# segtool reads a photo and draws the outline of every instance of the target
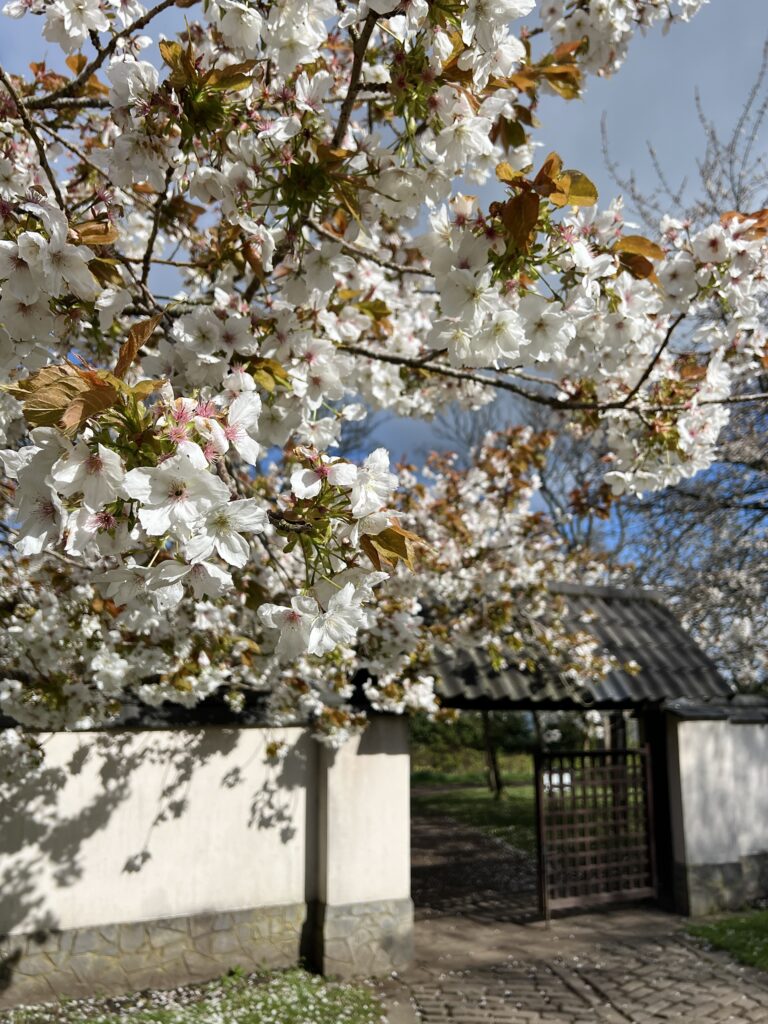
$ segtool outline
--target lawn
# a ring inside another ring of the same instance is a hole
[[[726,951],[739,962],[768,971],[768,910],[756,910],[751,912],[705,923],[688,925],[688,932],[714,948]]]
[[[483,788],[457,788],[449,791],[419,792],[412,796],[412,811],[417,814],[447,816],[461,822],[478,828],[485,833],[500,839],[519,849],[531,852],[536,848],[534,787],[530,785],[505,789],[500,800],[496,800],[488,790]]]
[[[485,758],[482,751],[470,748],[446,749],[434,748],[424,744],[413,744],[411,754],[411,779],[414,784],[460,784],[468,786],[486,784]],[[504,783],[528,783],[532,781],[533,769],[532,758],[529,754],[500,752],[498,756],[500,769]]]
[[[0,1013],[1,1024],[147,1024],[385,1024],[386,1020],[380,1003],[370,987],[329,981],[299,969],[248,976],[236,974],[203,986],[190,986],[167,992],[157,991],[124,998],[75,1001],[55,1005],[15,1009]]]

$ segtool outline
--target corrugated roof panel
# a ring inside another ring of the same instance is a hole
[[[589,688],[594,703],[627,705],[685,698],[704,700],[729,696],[731,689],[707,655],[698,647],[655,593],[648,591],[561,584],[551,588],[566,597],[572,623],[591,632],[601,644],[623,664],[633,660],[641,666],[637,676],[618,669]],[[445,704],[464,707],[478,700],[491,701],[500,708],[546,703],[572,705],[568,692],[554,677],[537,679],[513,667],[499,673],[493,672],[484,649],[476,648],[455,652],[444,648],[438,659],[438,688]],[[584,613],[592,615],[592,622],[579,622]]]

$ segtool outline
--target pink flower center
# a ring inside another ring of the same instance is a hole
[[[168,432],[169,437],[176,445],[187,439],[188,432],[186,427],[180,424],[170,428]]]
[[[173,481],[170,486],[168,492],[168,497],[175,502],[180,502],[187,498],[189,493],[187,485],[184,481]]]
[[[93,516],[90,521],[95,525],[97,529],[106,530],[113,529],[117,524],[117,520],[115,516],[106,511],[101,511]]]
[[[205,418],[213,418],[216,414],[216,408],[211,401],[198,402],[194,412],[194,416]]]
[[[172,411],[172,415],[177,424],[182,424],[189,423],[192,417],[192,413],[189,408],[183,405],[177,405]]]
[[[37,506],[38,515],[43,518],[55,521],[56,513],[55,507],[53,503],[50,499],[38,499]]]
[[[85,463],[86,472],[90,475],[95,475],[99,474],[104,470],[103,461],[99,456],[94,454],[87,459]]]

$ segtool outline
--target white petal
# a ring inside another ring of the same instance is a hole
[[[170,508],[166,506],[154,508],[142,508],[139,512],[139,520],[146,533],[151,536],[160,536],[166,532],[170,526]]]
[[[220,556],[228,563],[237,567],[243,567],[248,561],[250,552],[249,545],[243,537],[236,533],[229,532],[216,537],[215,542],[216,549]]]

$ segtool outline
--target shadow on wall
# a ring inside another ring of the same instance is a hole
[[[72,920],[62,921],[56,906],[71,905],[74,893],[81,902],[98,904],[98,891],[88,896],[90,880],[136,892],[130,877],[147,871],[157,845],[163,858],[169,859],[169,825],[189,836],[189,825],[203,837],[226,821],[216,818],[222,801],[240,817],[239,832],[269,830],[282,845],[296,839],[298,813],[302,814],[297,795],[307,782],[306,751],[295,729],[289,742],[270,741],[271,734],[263,729],[212,728],[180,731],[128,731],[52,734],[45,740],[46,757],[41,765],[18,775],[13,764],[0,764],[0,992],[10,987],[21,954],[5,941],[23,932],[42,948],[51,934],[72,926]],[[190,865],[184,861],[201,855],[187,843],[168,870],[169,883],[179,885]],[[207,777],[204,799],[195,783],[202,773]],[[109,856],[94,864],[93,847]],[[149,888],[157,888],[159,875],[155,874]]]

